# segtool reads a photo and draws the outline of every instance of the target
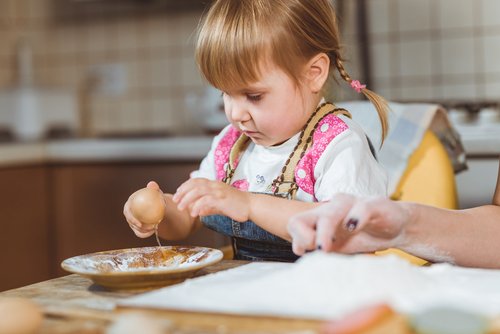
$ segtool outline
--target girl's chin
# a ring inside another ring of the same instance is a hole
[[[273,146],[274,146],[274,144],[268,140],[264,139],[265,138],[255,137],[249,137],[253,143],[257,145],[266,147]]]
[[[278,146],[286,142],[287,140],[277,142],[275,141],[270,141],[268,138],[267,140],[262,138],[250,138],[254,144],[261,146],[267,147],[271,147]]]

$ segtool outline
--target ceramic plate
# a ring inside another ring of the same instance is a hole
[[[161,247],[149,247],[125,249],[106,251],[82,255],[66,259],[60,264],[64,270],[90,278],[95,283],[111,289],[138,289],[162,286],[178,283],[192,276],[200,269],[218,262],[222,259],[223,254],[220,250],[202,247],[176,246],[165,246]]]

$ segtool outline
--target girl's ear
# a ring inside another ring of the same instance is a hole
[[[330,65],[330,60],[328,56],[324,53],[319,53],[310,59],[308,63],[306,64],[305,73],[306,80],[311,92],[316,93],[320,92],[328,78]]]

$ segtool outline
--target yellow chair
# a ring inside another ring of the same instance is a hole
[[[456,186],[453,167],[449,157],[443,145],[432,131],[427,130],[424,135],[421,143],[409,159],[408,166],[397,186],[395,192],[391,195],[391,199],[396,200],[415,202],[442,208],[453,209],[457,209],[458,203]],[[423,265],[428,262],[397,249],[389,249],[384,251],[376,252],[377,255],[391,254],[395,254],[404,258],[417,265]]]

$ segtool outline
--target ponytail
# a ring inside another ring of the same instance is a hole
[[[344,67],[340,58],[337,54],[335,57],[335,65],[340,74],[341,78],[351,85],[351,87],[359,93],[363,93],[366,97],[375,107],[378,114],[380,120],[382,133],[381,134],[381,145],[382,145],[386,137],[389,128],[388,119],[388,113],[390,109],[387,102],[383,97],[368,89],[357,80],[353,80],[348,74]]]

